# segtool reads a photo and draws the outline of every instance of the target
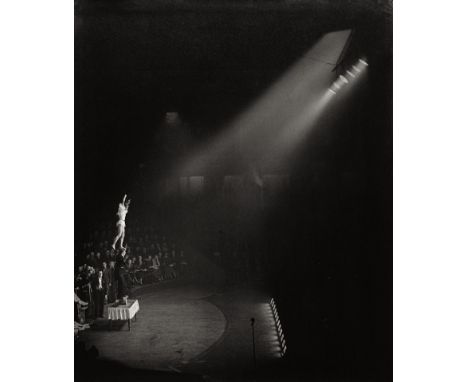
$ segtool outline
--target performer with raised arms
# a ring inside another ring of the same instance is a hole
[[[115,251],[115,247],[118,241],[120,241],[120,249],[124,249],[123,244],[124,239],[125,235],[125,219],[128,212],[129,207],[130,203],[130,199],[127,200],[127,195],[125,194],[121,203],[119,203],[117,214],[119,220],[118,220],[116,224],[117,232],[113,242],[112,247]]]

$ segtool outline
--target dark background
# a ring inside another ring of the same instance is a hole
[[[313,374],[327,377],[390,380],[392,371],[392,36],[392,9],[389,1],[210,1],[199,5],[192,1],[75,1],[75,236],[77,247],[97,221],[108,216],[112,222],[117,202],[125,192],[135,200],[130,218],[151,215],[161,222],[161,207],[152,187],[154,180],[165,176],[175,161],[188,153],[193,146],[220,132],[233,117],[244,109],[326,32],[351,28],[353,35],[345,63],[364,55],[370,64],[366,81],[340,114],[322,122],[321,131],[301,147],[296,164],[290,173],[290,186],[261,217],[261,221],[245,231],[259,256],[268,258],[264,269],[272,294],[276,296],[288,344],[287,364],[297,373]],[[185,212],[175,207],[172,213],[166,209],[164,217],[178,219],[195,210],[190,222],[211,222],[216,218],[208,203],[184,206]],[[177,111],[184,122],[182,128],[168,129],[163,118],[168,111]],[[221,168],[219,176],[236,172],[236,168]],[[217,212],[229,221],[229,208]]]

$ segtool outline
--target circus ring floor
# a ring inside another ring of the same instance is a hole
[[[203,299],[213,292],[205,287],[187,285],[149,291],[135,296],[139,300],[140,310],[137,315],[137,321],[132,323],[131,331],[127,331],[127,325],[122,325],[120,330],[108,330],[107,320],[98,321],[92,330],[86,331],[82,338],[86,343],[96,346],[103,358],[120,362],[134,368],[164,370],[170,370],[178,365],[186,363],[191,359],[204,352],[221,338],[225,330],[226,320],[222,312],[214,305]]]
[[[174,284],[150,286],[137,291],[133,297],[139,300],[140,310],[129,332],[125,321],[115,330],[108,330],[107,320],[102,319],[96,322],[92,329],[83,333],[81,339],[88,346],[94,345],[98,350],[101,359],[118,362],[129,367],[137,369],[179,372],[208,376],[244,375],[252,370],[253,361],[252,350],[252,333],[249,318],[255,317],[257,367],[279,361],[274,332],[268,310],[268,295],[257,288],[250,286],[238,286],[218,292],[214,287],[187,283],[172,283]]]

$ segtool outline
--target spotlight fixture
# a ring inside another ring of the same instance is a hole
[[[332,86],[333,88],[334,86],[336,90],[339,90],[341,87],[337,81],[335,81]]]
[[[272,298],[270,301],[270,306],[275,318],[275,325],[278,343],[279,343],[279,350],[278,348],[281,358],[285,355],[287,347],[286,346],[286,341],[284,333],[281,324],[274,299]]]
[[[351,70],[346,70],[346,74],[348,77],[344,75],[340,75],[330,87],[328,91],[333,94],[337,94],[337,91],[357,78],[359,75],[368,64],[365,60],[359,59],[357,63],[352,65]]]

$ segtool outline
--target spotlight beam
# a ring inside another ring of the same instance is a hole
[[[328,87],[333,77],[333,73],[330,69],[330,62],[337,62],[350,34],[350,30],[327,33],[295,64],[255,103],[228,126],[225,131],[188,158],[179,168],[178,173],[193,174],[200,174],[206,172],[210,165],[224,160],[240,146],[244,157],[251,161],[260,156],[265,156],[276,144],[278,135],[284,136],[286,127],[290,125],[310,104],[314,99],[319,100]]]

